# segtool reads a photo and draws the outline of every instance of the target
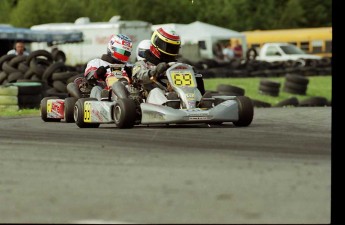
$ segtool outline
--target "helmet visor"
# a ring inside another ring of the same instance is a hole
[[[161,51],[166,54],[174,56],[178,54],[179,53],[180,45],[181,44],[174,44],[166,42],[161,39],[157,36],[155,36],[153,40],[153,44]]]
[[[126,50],[120,48],[112,47],[113,51],[122,55],[129,57],[131,54],[131,52],[130,51],[126,51]]]

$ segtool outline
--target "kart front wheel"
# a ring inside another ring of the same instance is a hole
[[[90,112],[90,110],[86,109],[85,109],[84,105],[85,101],[97,101],[97,99],[95,98],[80,98],[82,99],[78,99],[74,107],[74,118],[75,122],[79,128],[98,128],[100,125],[100,123],[91,123],[87,122],[87,121],[91,115]],[[86,115],[87,114],[89,115]]]
[[[134,126],[136,119],[137,114],[136,113],[136,105],[134,101],[132,99],[128,98],[120,98],[116,103],[114,106],[113,110],[113,114],[115,125],[119,128],[131,128]]]
[[[245,96],[238,96],[237,95],[236,100],[238,103],[238,109],[239,117],[238,121],[233,122],[234,125],[237,126],[241,127],[245,126],[249,126],[253,120],[254,110],[253,104],[251,99]]]

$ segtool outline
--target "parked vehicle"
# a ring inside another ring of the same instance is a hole
[[[260,48],[266,43],[278,43],[285,42],[296,46],[301,49],[308,54],[318,55],[322,57],[332,57],[332,27],[319,27],[315,28],[309,28],[287,29],[268,30],[264,30],[246,31],[241,33],[245,35],[247,40],[248,48]]]
[[[283,61],[294,60],[294,61],[298,60],[302,61],[305,59],[313,59],[317,60],[322,58],[322,57],[305,53],[304,51],[294,45],[287,43],[265,43],[260,49],[258,53],[257,50],[253,48],[249,49],[247,53],[247,58],[250,58],[258,60],[271,62],[276,61]]]

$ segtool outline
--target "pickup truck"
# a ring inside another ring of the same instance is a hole
[[[262,61],[266,61],[271,62],[276,61],[299,60],[303,61],[305,59],[321,59],[322,57],[305,53],[304,51],[294,45],[287,43],[265,43],[258,52],[256,49],[252,48],[247,51],[247,59],[254,59]]]

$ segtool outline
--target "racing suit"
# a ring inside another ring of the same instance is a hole
[[[111,70],[109,66],[109,65],[114,64],[123,64],[122,62],[118,61],[111,57],[105,54],[100,58],[97,58],[92,60],[88,62],[84,73],[84,76],[88,82],[88,84],[93,87],[92,88],[90,93],[90,97],[92,98],[96,98],[101,101],[102,96],[101,94],[103,89],[108,89],[105,82],[106,77],[110,75],[111,74]],[[124,68],[122,70],[122,75],[125,76],[130,77],[131,75],[131,70],[130,65],[126,64]],[[99,74],[99,70],[98,69],[102,66],[105,70],[105,74]]]
[[[134,64],[132,73],[133,79],[137,79],[141,81],[144,89],[148,91],[148,92],[157,86],[155,84],[151,82],[150,77],[152,73],[153,75],[156,71],[155,72],[156,65],[158,65],[160,62],[153,60],[156,64],[152,63],[149,61],[145,60],[142,60],[138,61]],[[197,87],[203,96],[205,92],[203,78],[202,79],[202,74],[197,73],[193,66],[193,70],[194,70],[197,83]],[[146,56],[148,55],[147,53]]]

